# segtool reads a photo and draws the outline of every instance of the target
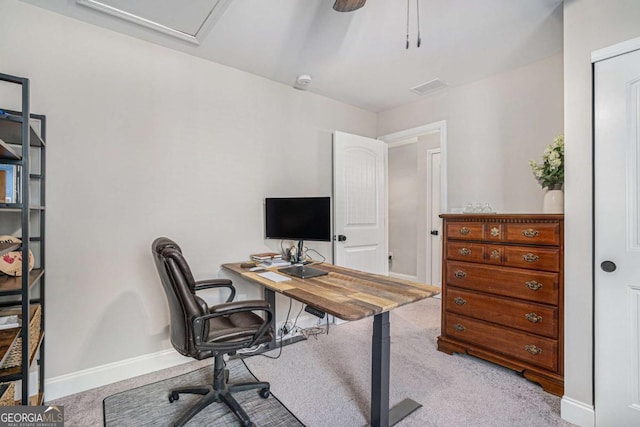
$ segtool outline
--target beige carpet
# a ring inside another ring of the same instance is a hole
[[[211,360],[204,360],[187,363],[171,368],[122,381],[50,401],[46,404],[59,405],[65,406],[65,427],[87,427],[100,426],[104,425],[103,414],[103,400],[109,396],[141,386],[179,375],[194,371],[211,364]]]
[[[391,365],[390,400],[392,405],[407,397],[414,399],[424,406],[398,424],[407,427],[494,426],[517,427],[571,426],[560,418],[560,398],[543,391],[541,387],[525,379],[515,372],[470,356],[450,355],[436,351],[436,340],[440,330],[440,300],[431,298],[393,310],[390,315],[391,329]],[[369,419],[372,318],[331,327],[329,334],[284,348],[281,358],[272,360],[257,356],[246,359],[246,363],[255,375],[271,382],[273,392],[306,426],[365,426]]]
[[[391,311],[391,404],[409,397],[425,405],[398,425],[406,427],[492,426],[523,427],[572,426],[559,418],[560,398],[544,392],[540,387],[508,369],[468,356],[449,356],[436,350],[436,338],[439,333],[440,317],[440,300],[428,299]],[[307,427],[359,427],[368,424],[369,410],[372,318],[331,327],[329,335],[323,335],[283,348],[281,357],[275,360],[254,356],[245,360],[254,375],[271,383],[271,390],[286,407]],[[59,399],[51,403],[65,405],[66,427],[102,425],[102,399],[115,393],[198,369],[211,363],[205,360],[188,364]]]

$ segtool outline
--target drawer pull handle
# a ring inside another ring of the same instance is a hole
[[[499,228],[497,227],[493,227],[491,230],[491,236],[494,237],[498,237],[499,235]]]
[[[542,353],[542,348],[540,348],[534,345],[526,345],[525,344],[524,349],[531,354],[536,355],[538,355]]]
[[[467,273],[461,270],[457,270],[454,272],[454,276],[457,278],[462,278],[466,277]]]
[[[543,287],[544,286],[540,283],[535,281],[527,281],[529,282],[525,282],[525,284],[530,290],[537,291]]]
[[[466,235],[470,234],[471,230],[471,229],[467,227],[463,227],[459,229],[459,233],[462,235]]]
[[[500,254],[499,250],[494,250],[496,249],[492,250],[490,254],[490,258],[493,260],[499,259],[500,258]]]
[[[471,250],[467,248],[462,248],[458,250],[458,253],[463,256],[467,256],[471,254]]]
[[[525,315],[525,318],[529,321],[533,323],[541,323],[542,321],[542,316],[538,315],[534,312],[533,312]]]
[[[536,262],[539,260],[539,256],[536,255],[532,253],[529,253],[522,255],[522,257],[525,262],[532,263]]]
[[[460,297],[456,297],[455,299],[454,297],[454,303],[461,306],[466,304],[466,300],[464,298]]]
[[[453,327],[456,331],[461,332],[465,331],[466,329],[463,325],[459,324],[455,324]]]
[[[522,235],[529,238],[533,238],[538,236],[539,234],[540,233],[536,230],[530,228],[522,231]]]

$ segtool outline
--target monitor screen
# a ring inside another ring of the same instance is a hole
[[[330,197],[303,197],[299,198],[265,198],[265,238],[272,239],[308,240],[315,241],[331,241],[331,216]]]

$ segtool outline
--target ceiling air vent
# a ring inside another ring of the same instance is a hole
[[[438,90],[448,86],[448,85],[439,79],[436,79],[429,81],[416,86],[409,90],[421,96]]]

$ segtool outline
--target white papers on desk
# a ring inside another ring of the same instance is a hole
[[[291,263],[285,260],[279,259],[272,259],[274,260],[269,260],[261,262],[260,266],[267,268],[272,267],[280,267],[287,266],[291,265]]]
[[[260,273],[256,273],[260,276],[274,282],[279,282],[290,281],[291,279],[290,277],[286,276],[273,272],[267,271],[269,272]]]

